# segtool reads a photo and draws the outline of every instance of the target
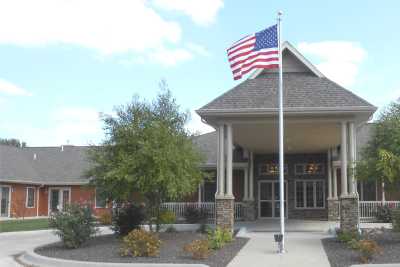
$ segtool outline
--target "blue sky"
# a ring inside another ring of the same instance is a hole
[[[150,100],[158,91],[158,84],[161,79],[166,80],[182,108],[192,111],[200,107],[235,85],[228,66],[225,51],[230,44],[247,34],[260,30],[275,23],[276,10],[284,10],[283,29],[284,39],[291,42],[327,76],[374,104],[380,107],[400,97],[400,80],[398,76],[400,37],[398,33],[400,2],[352,1],[259,1],[187,0],[101,0],[33,0],[0,1],[0,98],[0,137],[13,137],[21,139],[33,146],[59,145],[68,143],[78,145],[97,143],[103,138],[101,122],[98,117],[99,112],[111,113],[115,105],[127,103],[135,93]],[[188,127],[193,131],[205,132],[211,130],[194,115]]]

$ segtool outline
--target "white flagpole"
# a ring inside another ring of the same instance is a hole
[[[281,31],[281,17],[283,13],[280,11],[278,11],[278,28],[279,62],[279,171],[280,193],[280,227],[281,229],[282,241],[279,253],[284,253],[285,249],[285,241],[285,223],[284,218],[285,220],[284,197],[284,132],[283,109],[283,77],[282,68],[283,70],[282,61],[282,49],[281,36],[282,38]]]

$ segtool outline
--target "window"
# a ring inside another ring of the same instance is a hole
[[[301,164],[295,164],[295,174],[298,175],[310,175],[323,174],[324,172],[324,165],[320,163],[303,163]]]
[[[35,188],[31,187],[27,187],[26,190],[26,207],[29,208],[33,208],[35,205]]]
[[[106,208],[107,200],[104,196],[104,194],[98,189],[96,189],[95,203],[95,207],[98,208]]]
[[[325,208],[325,186],[323,180],[311,180],[301,181],[297,180],[295,183],[295,198],[296,208],[305,209]]]
[[[279,173],[279,164],[275,163],[262,163],[259,165],[258,172],[259,170],[259,175],[269,175],[267,176],[278,175]],[[284,174],[287,174],[288,172],[288,165],[286,164],[284,164]]]

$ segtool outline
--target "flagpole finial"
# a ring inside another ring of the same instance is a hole
[[[280,10],[278,11],[277,12],[278,17],[281,17],[283,14],[284,13]]]

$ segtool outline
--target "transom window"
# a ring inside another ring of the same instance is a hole
[[[33,208],[35,205],[35,188],[31,187],[27,187],[26,190],[26,207],[29,208]]]
[[[302,163],[300,164],[295,164],[295,174],[298,175],[308,175],[323,174],[324,172],[324,165],[320,163]]]
[[[271,176],[272,175],[278,175],[279,173],[279,164],[277,163],[262,163],[257,167],[259,167],[258,170],[259,175],[267,175]],[[284,164],[284,174],[287,174],[288,172],[288,165],[286,164]]]
[[[305,209],[313,209],[324,208],[325,204],[325,184],[323,180],[301,180],[303,181],[295,180],[295,198],[296,208]]]

